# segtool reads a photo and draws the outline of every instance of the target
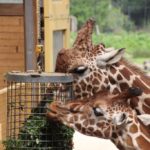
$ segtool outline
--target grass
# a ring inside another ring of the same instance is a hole
[[[119,34],[113,33],[102,33],[99,35],[93,35],[93,43],[97,44],[100,43],[104,43],[106,47],[113,47],[117,49],[121,48],[125,48],[127,53],[127,54],[131,55],[134,59],[137,59],[137,62],[141,62],[143,60],[139,58],[150,58],[150,33],[139,32],[131,33],[124,32]],[[72,33],[71,43],[73,43],[74,40],[76,36],[76,34]]]

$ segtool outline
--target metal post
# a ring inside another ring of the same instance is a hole
[[[25,24],[25,59],[26,57],[25,66],[26,70],[34,70],[36,69],[36,65],[35,48],[35,37],[34,30],[35,32],[34,27],[34,22],[33,5],[33,1],[31,0],[24,0],[24,4],[25,18],[24,16]]]

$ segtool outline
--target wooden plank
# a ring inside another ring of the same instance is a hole
[[[5,74],[4,72],[1,76],[0,74],[0,82],[1,82],[5,83],[6,81],[5,76],[4,78]]]
[[[14,17],[10,16],[0,16],[0,26],[20,26],[24,25],[24,21],[23,17],[19,17],[15,16]]]
[[[0,117],[1,115],[0,119],[1,129],[2,140],[5,140],[6,138],[6,129],[7,115],[7,98],[6,100],[7,96],[7,93],[6,92],[2,94],[0,94],[0,109],[1,107],[0,112]],[[2,150],[3,149],[3,145],[1,143],[0,148]]]
[[[19,45],[24,46],[24,41],[22,40],[18,40],[20,39],[16,40],[18,39],[14,40],[8,40],[10,41],[6,40],[1,40],[0,38],[0,45],[5,46],[17,46],[17,45],[21,46]]]
[[[0,60],[0,66],[3,67],[11,66],[11,67],[15,66],[13,67],[21,67],[22,66],[23,68],[24,64],[24,63],[22,59],[17,59],[16,61],[8,60],[2,61],[4,60]]]
[[[24,71],[23,67],[21,65],[20,67],[18,66],[14,67],[16,66],[6,66],[8,67],[4,66],[6,67],[1,67],[0,69],[0,73],[1,75],[7,73],[7,72],[16,71]]]
[[[0,45],[0,51],[1,55],[3,52],[4,54],[7,53],[12,53],[10,54],[14,53],[16,53],[14,54],[19,53],[24,55],[24,49],[23,45],[18,46],[20,45],[16,46],[17,45],[13,46],[5,46],[1,45],[3,46]]]
[[[22,40],[24,39],[24,35],[21,33],[16,33],[10,32],[12,33],[7,32],[3,32],[1,33],[0,34],[0,40],[13,40],[17,39]]]
[[[4,53],[0,54],[0,60],[4,60],[4,61],[9,60],[16,61],[14,60],[20,59],[24,59],[24,57],[23,53],[19,54],[21,53]]]
[[[0,32],[3,33],[8,32],[17,33],[15,32],[23,33],[24,31],[24,27],[22,26],[0,26]]]
[[[24,15],[24,11],[23,4],[0,4],[0,15],[3,16],[23,16]]]

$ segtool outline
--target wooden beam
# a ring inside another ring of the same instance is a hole
[[[22,4],[0,4],[0,15],[3,16],[23,16],[24,15],[23,6]]]

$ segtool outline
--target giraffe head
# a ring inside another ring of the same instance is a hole
[[[78,33],[77,38],[74,43],[72,48],[68,49],[62,49],[58,54],[57,60],[56,63],[56,72],[72,73],[74,75],[75,79],[74,85],[75,93],[76,97],[81,98],[91,96],[98,92],[102,90],[109,89],[110,85],[107,71],[107,67],[117,63],[122,57],[124,53],[124,49],[115,50],[112,48],[105,48],[104,44],[94,45],[92,43],[92,33],[94,26],[94,21],[90,19],[86,23],[80,30]]]
[[[143,141],[143,136],[145,133],[148,138],[147,139],[150,137],[148,133],[146,133],[145,129],[139,125],[137,125],[138,121],[137,117],[134,111],[129,106],[126,102],[128,98],[135,97],[141,95],[142,91],[138,88],[130,88],[129,90],[123,93],[115,95],[104,93],[99,94],[101,95],[96,95],[87,99],[87,101],[76,100],[69,102],[68,102],[64,105],[61,104],[57,102],[56,101],[52,103],[47,107],[48,109],[47,115],[51,118],[61,122],[70,127],[84,134],[101,138],[111,139],[119,148],[121,147],[125,147],[132,148],[138,146],[133,142],[131,142],[132,138],[132,131],[136,138],[137,138],[135,132],[139,132],[138,131],[140,127],[142,129],[141,133],[137,133],[138,136],[140,135],[140,137]],[[150,140],[147,142],[146,140],[145,144],[149,144]],[[134,139],[134,135],[133,136]]]

